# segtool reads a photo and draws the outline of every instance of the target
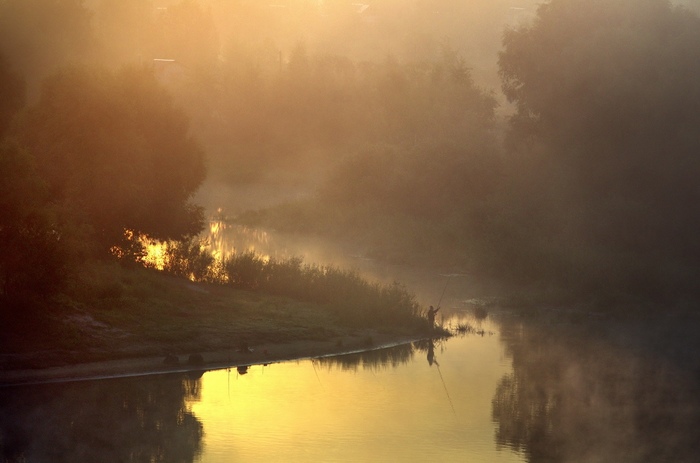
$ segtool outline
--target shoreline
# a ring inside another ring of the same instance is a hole
[[[177,353],[178,363],[168,364],[164,362],[165,356],[149,356],[108,360],[29,369],[0,370],[0,388],[68,382],[88,381],[168,374],[204,372],[226,368],[239,367],[339,356],[384,349],[414,342],[425,338],[425,336],[403,336],[383,334],[373,332],[360,335],[346,336],[342,338],[342,342],[328,340],[324,341],[300,341],[276,344],[272,343],[257,345],[248,352],[236,350],[186,353]],[[189,356],[195,354],[201,355],[202,362],[188,362]],[[368,335],[372,341],[368,344]]]

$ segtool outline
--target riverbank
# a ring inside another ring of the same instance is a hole
[[[432,335],[426,321],[415,315],[394,316],[389,323],[377,313],[377,319],[357,319],[347,312],[355,310],[354,306],[312,303],[255,291],[243,290],[220,284],[197,283],[150,269],[99,265],[84,273],[92,279],[64,299],[31,314],[19,313],[0,330],[0,385],[199,370],[267,363],[301,358],[327,356],[397,344]]]
[[[419,337],[412,337],[383,334],[375,330],[365,330],[360,333],[345,335],[332,340],[323,341],[303,340],[285,343],[267,343],[243,350],[242,349],[206,352],[185,352],[163,356],[154,356],[120,359],[29,369],[0,370],[0,387],[57,382],[91,380],[160,374],[191,372],[200,373],[206,371],[227,368],[245,368],[249,366],[348,354],[390,347],[415,341]]]

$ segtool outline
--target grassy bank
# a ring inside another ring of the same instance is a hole
[[[323,280],[323,290],[311,288],[309,282],[301,278],[286,280],[290,291],[273,291],[270,287],[262,288],[258,279],[243,285],[235,283],[193,282],[186,278],[138,266],[124,266],[114,262],[86,263],[79,277],[60,297],[38,310],[12,314],[12,322],[3,327],[1,369],[34,368],[108,360],[215,351],[240,351],[258,346],[323,341],[339,348],[348,336],[360,337],[370,347],[375,341],[372,336],[404,338],[430,332],[412,297],[398,286],[377,286],[360,279],[355,274],[339,271],[326,271],[336,282]],[[308,267],[317,280],[321,279],[319,267]],[[292,268],[304,269],[296,263]]]

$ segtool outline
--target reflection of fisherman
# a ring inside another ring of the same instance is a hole
[[[435,308],[431,305],[427,313],[428,320],[431,328],[434,326],[435,318],[436,313],[441,309],[439,307]]]
[[[433,340],[431,339],[428,344],[428,348],[427,359],[430,366],[432,366],[435,361],[434,346]]]

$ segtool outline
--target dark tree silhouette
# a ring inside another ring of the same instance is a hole
[[[32,158],[14,142],[8,140],[0,143],[0,301],[3,309],[9,308],[24,294],[29,293],[42,294],[51,292],[59,286],[63,279],[67,262],[64,245],[53,212],[50,207],[46,188],[36,171]]]
[[[188,202],[206,175],[203,152],[188,131],[188,121],[184,114],[175,108],[168,94],[158,83],[149,67],[129,67],[114,73],[98,70],[72,67],[65,69],[46,80],[40,100],[28,113],[20,130],[20,137],[35,158],[40,174],[46,181],[55,200],[72,208],[93,230],[99,244],[106,247],[116,244],[126,229],[158,239],[177,239],[198,233],[202,226],[202,210]]]
[[[518,180],[523,209],[528,208],[537,225],[533,234],[548,235],[549,241],[536,266],[547,266],[555,259],[567,266],[579,274],[589,272],[577,281],[589,280],[588,289],[609,285],[631,292],[641,291],[667,295],[684,289],[692,290],[700,248],[695,237],[700,226],[700,214],[695,206],[700,198],[700,188],[696,179],[700,169],[698,126],[700,122],[700,84],[696,77],[700,71],[700,18],[663,0],[554,0],[542,5],[533,24],[506,31],[499,61],[504,93],[517,109],[511,120],[510,148],[521,154],[513,160],[524,179]]]

